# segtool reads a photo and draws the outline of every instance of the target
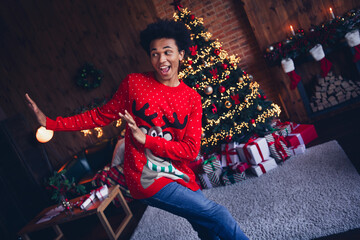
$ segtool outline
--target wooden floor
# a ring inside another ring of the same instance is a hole
[[[308,145],[307,147],[309,147],[323,143],[332,140],[337,140],[344,150],[360,174],[360,148],[359,144],[360,134],[360,104],[346,110],[342,109],[340,113],[335,111],[331,114],[324,115],[313,120],[312,124],[314,124],[319,137]],[[65,236],[72,236],[71,238],[67,237],[64,239],[94,239],[98,240],[103,239],[108,239],[98,219],[94,216],[93,218],[89,217],[67,225],[61,226],[64,232]],[[133,218],[119,239],[126,240],[130,238],[140,219],[146,208],[146,206],[137,201],[136,201],[129,204],[134,216]],[[360,228],[346,232],[317,239],[318,240],[323,240],[327,239],[334,240],[347,240],[360,239]],[[121,221],[122,213],[120,209],[112,208],[106,213],[113,227]]]

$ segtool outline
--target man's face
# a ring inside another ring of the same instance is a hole
[[[156,73],[156,77],[158,81],[166,85],[170,86],[174,84],[178,83],[178,76],[179,62],[183,59],[184,55],[184,51],[183,50],[179,52],[178,48],[174,39],[164,38],[160,38],[162,39],[157,39],[152,41],[150,45],[150,57],[151,63]]]

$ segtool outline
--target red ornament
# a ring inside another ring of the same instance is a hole
[[[250,121],[251,124],[254,124],[255,122],[254,118],[253,120],[252,118]]]
[[[195,16],[194,15],[190,15],[190,20],[194,20],[195,18]]]
[[[195,46],[193,46],[189,47],[189,49],[191,53],[192,57],[193,56],[197,55],[197,48],[198,48],[196,44]]]
[[[198,88],[201,86],[199,84],[195,84],[195,87]]]
[[[231,76],[227,75],[225,77],[226,79],[230,79],[228,78]]]
[[[226,90],[227,89],[223,86],[220,86],[219,89],[220,93],[224,93]]]
[[[263,95],[262,97],[264,100],[267,99],[266,95]]]
[[[223,63],[222,66],[223,69],[226,70],[228,66],[227,64]]]
[[[188,62],[189,65],[192,65],[193,63],[190,59]]]
[[[262,98],[261,94],[258,94],[258,98],[261,99]]]
[[[219,49],[215,49],[214,52],[217,56],[218,55],[220,54],[220,50]]]

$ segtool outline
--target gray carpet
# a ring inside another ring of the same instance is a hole
[[[233,185],[204,190],[205,196],[227,207],[238,222],[246,235],[251,239],[282,239],[286,240],[293,239],[311,239],[341,232],[360,227],[360,176],[336,140],[309,148],[304,154],[295,156],[273,170],[259,177],[249,177],[247,180]],[[198,239],[197,234],[186,220],[161,210],[152,207],[148,207],[131,239],[135,240],[160,239],[172,239],[181,240]]]

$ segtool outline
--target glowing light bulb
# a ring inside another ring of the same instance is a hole
[[[41,143],[45,143],[51,140],[54,134],[55,133],[51,130],[46,129],[46,128],[42,126],[38,128],[36,134],[36,139]]]

